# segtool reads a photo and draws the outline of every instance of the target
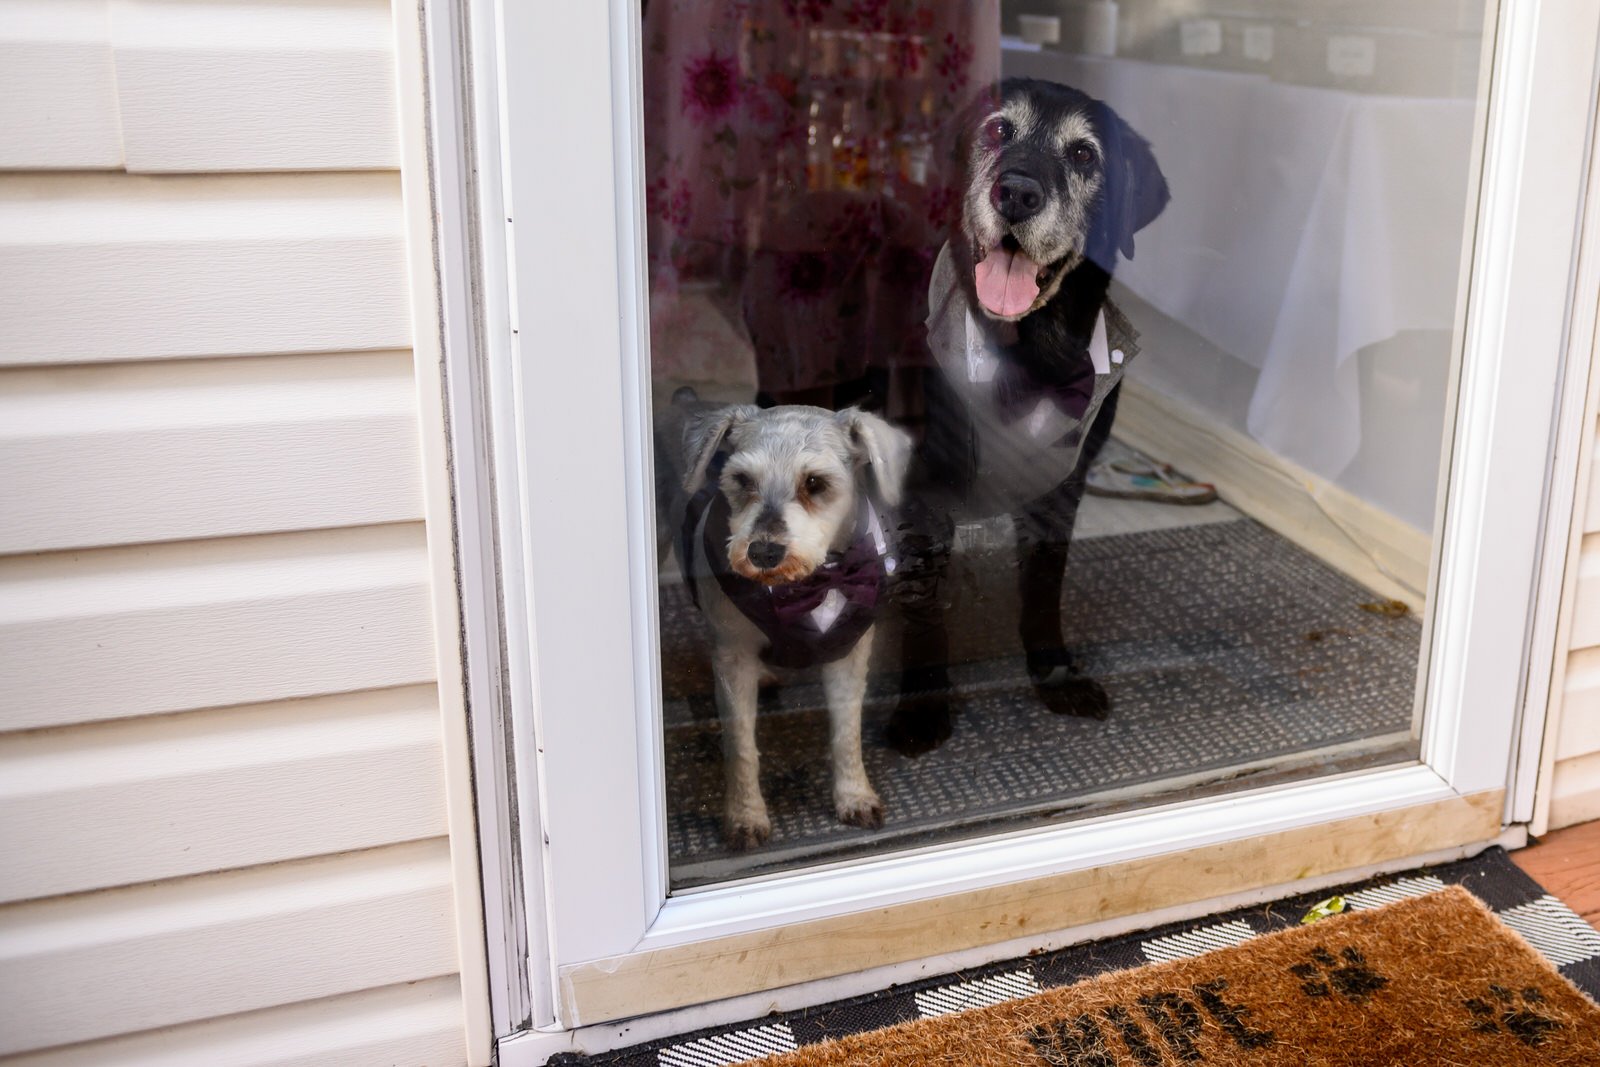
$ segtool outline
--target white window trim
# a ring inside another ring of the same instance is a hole
[[[477,639],[502,638],[505,664],[474,675],[474,736],[486,857],[491,924],[523,924],[528,965],[497,967],[496,1030],[562,1027],[554,1009],[560,966],[855,910],[871,902],[1010,881],[1037,871],[1063,872],[1189,845],[1188,828],[1202,825],[1206,840],[1236,839],[1366,811],[1506,788],[1518,701],[1533,689],[1518,666],[1554,606],[1535,598],[1539,553],[1562,504],[1530,470],[1545,470],[1561,359],[1526,359],[1527,351],[1562,353],[1590,117],[1562,106],[1590,91],[1596,67],[1597,12],[1541,0],[1506,0],[1496,39],[1497,68],[1464,334],[1469,366],[1460,383],[1457,435],[1429,655],[1432,666],[1422,764],[1149,810],[667,899],[659,789],[660,746],[649,478],[642,238],[637,13],[633,4],[520,5],[487,0],[424,0],[432,49],[457,47],[467,83],[434,81],[435,125],[477,116],[461,195],[440,198],[444,228],[476,221],[478,292],[443,294],[481,327],[476,338],[452,344],[446,311],[456,468],[473,467],[494,489],[458,497],[461,511],[494,508],[498,562],[479,543],[462,543],[463,581],[492,620]],[[478,366],[490,413],[455,403],[454,379]],[[490,706],[507,711],[515,782],[484,771],[507,746]]]
[[[444,403],[454,503],[463,669],[471,734],[491,1018],[496,1041],[551,1021],[552,994],[544,968],[529,968],[530,957],[544,955],[542,933],[529,930],[529,916],[544,914],[538,853],[525,854],[516,832],[517,818],[538,821],[537,797],[530,791],[519,794],[514,773],[512,709],[527,698],[512,699],[508,658],[525,665],[529,645],[517,628],[525,614],[518,584],[501,589],[499,545],[507,527],[498,520],[490,397],[509,394],[506,362],[485,354],[510,350],[508,281],[501,266],[506,262],[505,227],[478,218],[481,205],[500,203],[499,168],[477,169],[478,150],[492,147],[498,123],[498,85],[493,75],[473,77],[474,60],[492,56],[491,44],[497,37],[491,7],[462,0],[420,0],[418,8],[429,112],[428,158],[435,216],[434,251],[445,389]]]
[[[1600,305],[1600,152],[1595,149],[1600,114],[1591,107],[1582,224],[1567,330],[1565,375],[1553,443],[1554,455],[1568,459],[1554,474],[1547,508],[1545,545],[1538,572],[1539,610],[1530,642],[1527,690],[1524,699],[1509,817],[1512,822],[1528,824],[1529,833],[1538,837],[1547,831],[1550,799],[1578,574],[1575,563],[1584,532],[1582,518],[1590,493],[1581,473],[1591,469],[1596,409],[1594,362],[1600,355],[1596,310]],[[1597,69],[1590,103],[1600,107],[1600,73]]]

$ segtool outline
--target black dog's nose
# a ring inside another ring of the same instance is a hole
[[[1045,192],[1042,184],[1031,176],[1015,170],[1002,173],[991,191],[991,199],[1002,217],[1014,224],[1031,217],[1039,212],[1044,206]]]
[[[786,546],[772,541],[757,541],[750,544],[747,553],[748,557],[753,564],[762,569],[769,569],[779,564],[785,557],[787,553]]]

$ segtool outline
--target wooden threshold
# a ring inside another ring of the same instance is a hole
[[[1429,535],[1329,481],[1282,458],[1239,431],[1130,377],[1125,379],[1117,415],[1115,436],[1162,462],[1168,462],[1198,480],[1212,483],[1226,502],[1381,595],[1405,602],[1415,613],[1422,611],[1432,551]]]
[[[572,1027],[662,1011],[916,959],[1080,927],[1100,921],[1196,902],[1442,849],[1489,841],[1500,833],[1504,790],[1492,790],[1199,848],[697,942],[654,949],[563,967],[559,976],[563,1019]]]

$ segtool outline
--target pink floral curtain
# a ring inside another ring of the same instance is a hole
[[[969,99],[998,76],[998,1],[983,0],[649,0],[645,16],[645,106],[651,309],[669,313],[685,286],[711,287],[755,352],[758,385],[774,396],[859,380],[871,366],[925,363],[923,333],[927,278],[945,227],[959,205],[947,146],[948,120]],[[672,332],[657,330],[654,360],[658,378],[676,374]]]

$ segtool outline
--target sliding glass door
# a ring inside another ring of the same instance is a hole
[[[537,970],[553,974],[551,1016],[569,1028],[953,952],[999,952],[1006,942],[1491,838],[1499,834],[1529,629],[1586,138],[1596,16],[1481,0],[1395,5],[1339,0],[1043,4],[914,0],[620,0],[493,11],[500,121],[481,135],[503,181],[505,264],[509,325],[491,371],[515,758]]]

